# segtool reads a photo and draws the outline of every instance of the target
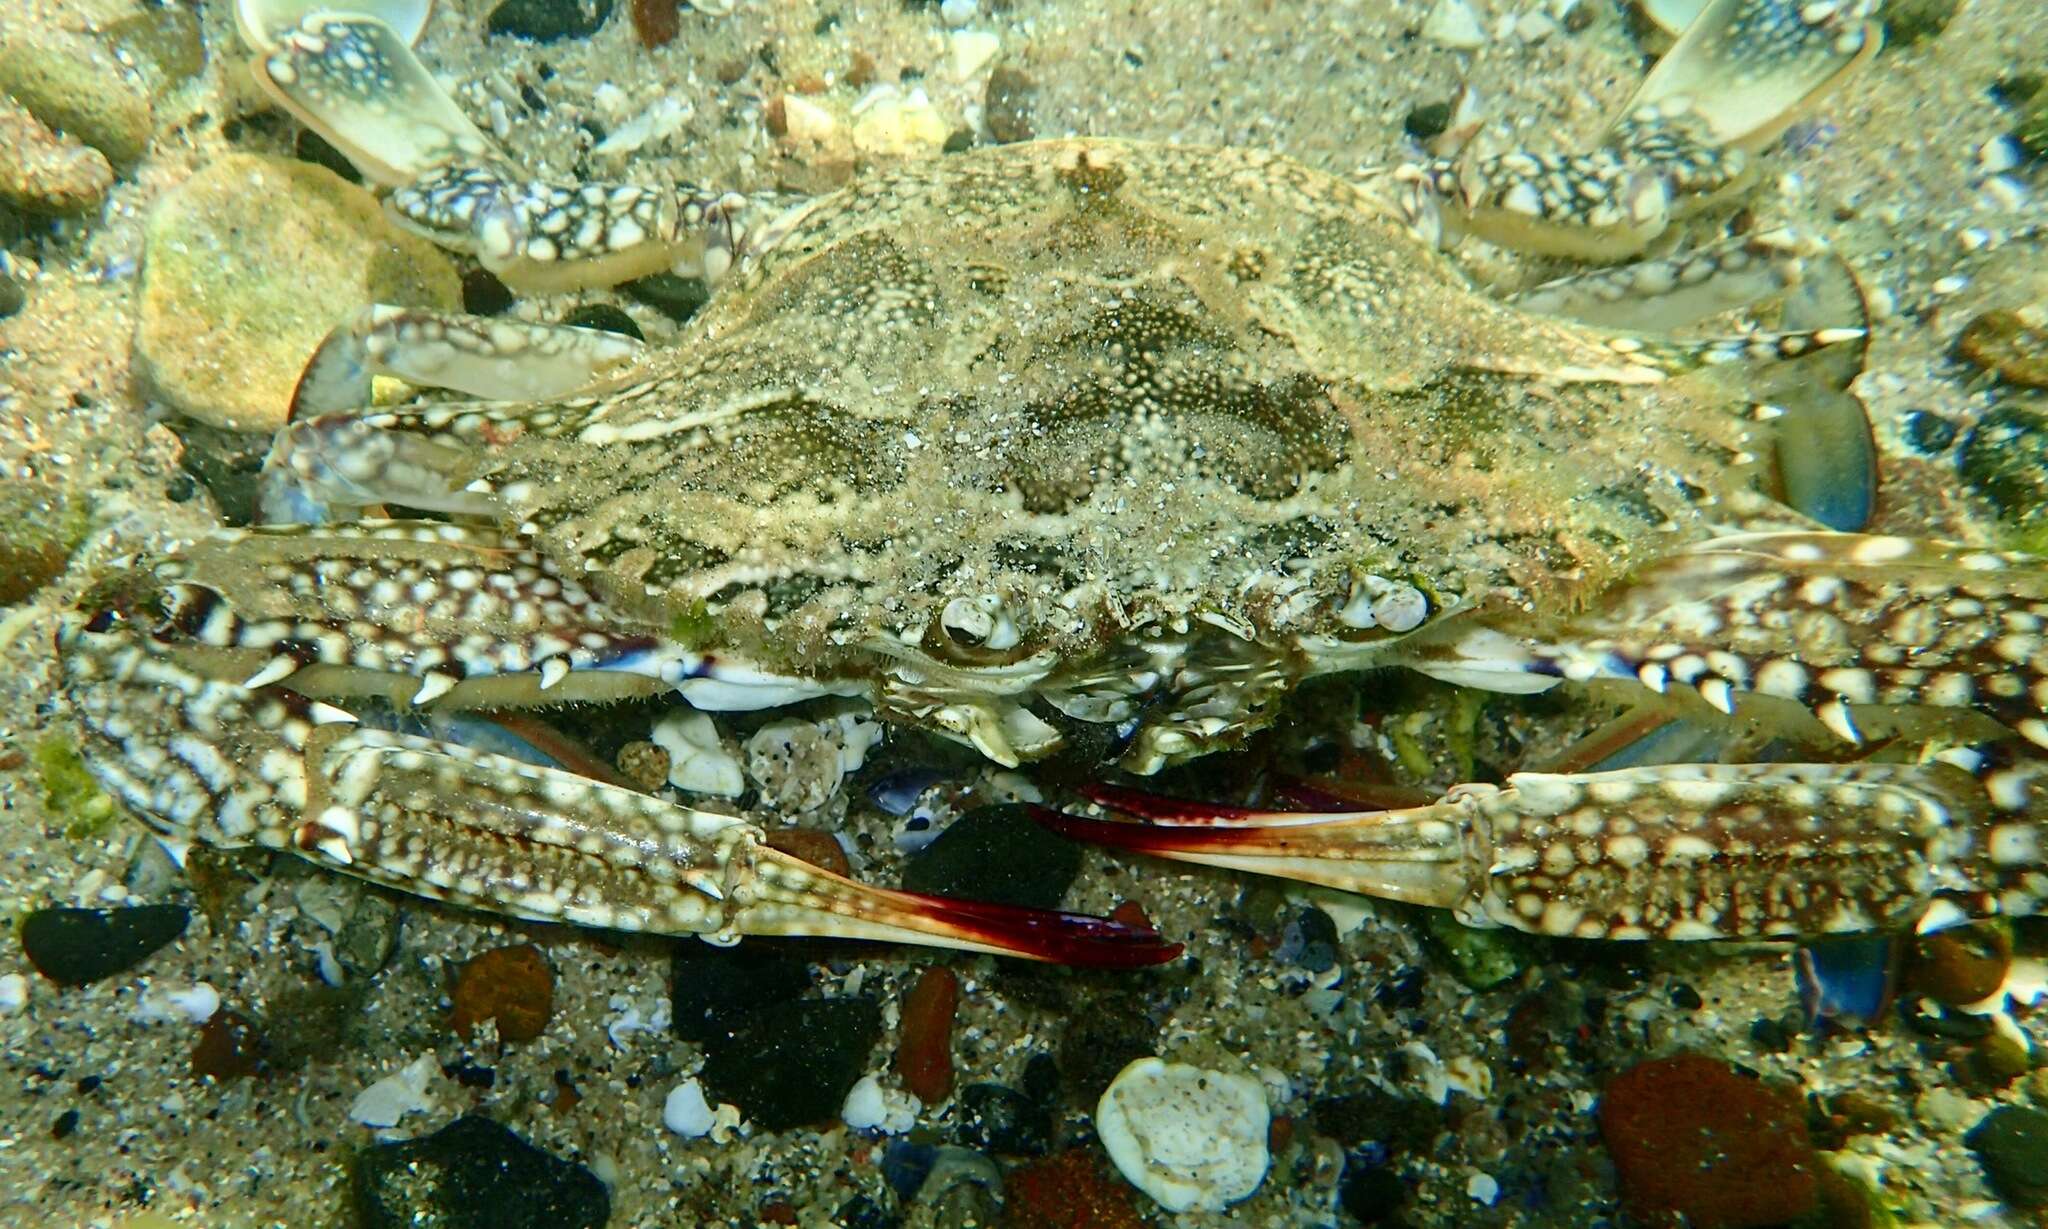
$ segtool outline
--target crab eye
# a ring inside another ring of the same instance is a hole
[[[1421,625],[1431,612],[1428,596],[1416,586],[1367,573],[1353,575],[1349,590],[1336,610],[1336,618],[1345,626],[1359,629],[1380,628],[1393,633],[1405,633]]]
[[[948,602],[941,614],[940,622],[949,637],[963,646],[1002,651],[1015,647],[1022,639],[1019,630],[1001,597],[994,594],[983,594],[973,598],[957,597]]]

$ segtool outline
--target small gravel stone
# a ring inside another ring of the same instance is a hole
[[[958,980],[951,970],[941,966],[926,967],[905,998],[901,1010],[900,1040],[895,1058],[895,1070],[906,1088],[928,1106],[938,1104],[951,1092],[953,1080],[951,1038],[958,997]]]
[[[20,922],[19,933],[24,952],[36,969],[51,981],[65,985],[83,985],[109,978],[133,967],[183,934],[191,918],[189,909],[179,905],[146,905],[115,909],[51,908],[32,911]]]
[[[585,38],[597,32],[612,13],[613,0],[505,0],[492,10],[487,22],[487,32],[493,35],[508,35],[544,44],[569,39]]]
[[[140,81],[99,41],[56,28],[16,25],[0,29],[0,92],[13,98],[50,129],[98,150],[117,168],[126,168],[140,158],[150,141],[153,125],[151,102]]]
[[[465,271],[460,279],[463,310],[470,314],[484,316],[500,315],[509,310],[517,300],[512,291],[495,275],[479,267]]]
[[[351,1185],[356,1214],[363,1229],[399,1229],[403,1226],[435,1226],[439,1229],[600,1229],[611,1217],[608,1189],[589,1168],[540,1150],[501,1124],[477,1115],[465,1115],[433,1134],[417,1140],[372,1146],[357,1154]]]
[[[1424,21],[1421,31],[1423,37],[1442,46],[1456,50],[1473,50],[1488,43],[1488,35],[1478,15],[1466,0],[1437,0]]]
[[[1615,1160],[1626,1208],[1649,1223],[1679,1215],[1689,1223],[1733,1229],[1773,1225],[1805,1215],[1817,1205],[1819,1161],[1809,1137],[1803,1103],[1795,1093],[1740,1074],[1723,1061],[1702,1055],[1684,1054],[1638,1063],[1606,1085],[1599,1109],[1600,1136]]]
[[[264,1032],[256,1022],[236,1011],[223,1009],[215,1012],[202,1027],[191,1054],[191,1072],[195,1078],[211,1078],[219,1082],[252,1077],[265,1070],[269,1044]]]
[[[65,215],[95,210],[102,204],[115,176],[106,156],[97,150],[60,137],[18,103],[0,93],[0,148],[8,152],[0,161],[0,200],[26,212]]]
[[[1958,434],[1958,429],[1953,420],[1931,411],[1913,410],[1903,415],[1902,424],[1905,442],[1916,451],[1924,455],[1935,455],[1945,451],[1953,444]]]
[[[978,0],[943,0],[940,6],[940,18],[947,26],[955,28],[964,27],[973,21],[978,14]]]
[[[32,479],[0,477],[0,607],[20,603],[63,572],[71,554],[82,540],[89,524],[87,510],[74,504],[62,488]]]
[[[2002,1106],[1993,1111],[1966,1136],[1965,1143],[1977,1156],[1993,1189],[2004,1201],[2017,1207],[2030,1208],[2048,1206],[2048,1113],[2027,1107]]]
[[[545,1030],[554,1008],[554,973],[539,949],[530,943],[491,949],[464,963],[451,995],[454,1004],[449,1026],[465,1040],[485,1021],[493,1021],[502,1042],[527,1042],[539,1038]]]
[[[1887,44],[1903,47],[1940,35],[1948,26],[1959,6],[1959,0],[1885,0],[1877,15],[1884,24]]]
[[[1406,1189],[1399,1177],[1384,1166],[1368,1167],[1356,1160],[1347,1160],[1339,1191],[1339,1206],[1361,1225],[1372,1226],[1386,1223],[1395,1216],[1406,1199]]]
[[[1102,1165],[1099,1152],[1091,1148],[1074,1148],[1011,1170],[1005,1182],[1005,1223],[1020,1226],[1058,1226],[1076,1229],[1144,1229],[1146,1223],[1134,1205],[1129,1189]]]
[[[1050,1151],[1054,1129],[1050,1108],[1005,1085],[982,1083],[966,1086],[959,1094],[957,1116],[962,1144],[999,1156],[1041,1156]]]
[[[2002,309],[1983,312],[1964,327],[1956,343],[1958,355],[1981,369],[1995,373],[2009,383],[2035,388],[2048,387],[2048,329],[2038,324],[2038,314]]]
[[[2011,934],[2003,925],[1993,923],[1971,926],[1953,927],[1914,937],[1907,943],[1900,982],[1908,992],[1923,994],[1948,1006],[1962,1006],[1979,1002],[1994,993],[2005,980],[2013,955]]]
[[[700,1076],[711,1097],[736,1104],[762,1130],[779,1131],[838,1118],[849,1089],[861,1076],[868,1056],[881,1032],[880,1003],[870,997],[784,1002],[748,1013],[736,1031],[704,1041],[706,1060]]]
[[[1031,819],[1027,806],[1007,804],[981,808],[960,817],[904,866],[902,887],[909,891],[1038,908],[1057,909],[1082,865],[1082,847],[1050,832]]]
[[[149,387],[180,411],[213,425],[268,435],[282,424],[306,361],[331,329],[359,308],[372,302],[453,310],[461,303],[460,281],[450,261],[429,243],[394,227],[371,194],[308,162],[234,153],[212,162],[159,201],[146,222],[144,270],[135,349],[138,364]],[[251,319],[265,322],[261,330],[244,327]]]
[[[1023,70],[1007,65],[1000,65],[992,71],[984,94],[984,117],[991,136],[998,144],[1030,140],[1035,134],[1033,111],[1038,90],[1035,80]]]
[[[701,278],[687,278],[671,273],[660,273],[626,283],[618,288],[634,299],[655,309],[677,323],[685,323],[709,301],[710,290]]]

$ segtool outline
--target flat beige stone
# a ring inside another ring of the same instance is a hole
[[[369,193],[310,163],[244,154],[222,158],[191,178],[156,205],[147,225],[136,360],[149,389],[179,411],[210,424],[238,430],[271,431],[283,424],[303,365],[330,329],[370,302],[453,310],[460,308],[460,281],[452,262],[430,243],[395,228]]]

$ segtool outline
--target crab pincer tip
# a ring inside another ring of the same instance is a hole
[[[1080,967],[1135,968],[1162,964],[1179,957],[1184,945],[1166,940],[1154,928],[1095,916],[988,902],[904,893],[924,917],[950,933],[1018,957]]]

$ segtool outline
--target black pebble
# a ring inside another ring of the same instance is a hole
[[[1057,909],[1081,867],[1082,847],[1046,830],[1030,818],[1028,808],[1018,804],[978,808],[959,818],[904,866],[902,885],[908,891],[1045,909]]]
[[[1778,1021],[1767,1017],[1758,1017],[1751,1023],[1750,1036],[1761,1048],[1769,1052],[1782,1053],[1790,1048],[1792,1041],[1792,1032]]]
[[[686,940],[675,947],[671,968],[672,1030],[686,1041],[704,1042],[713,1037],[728,1037],[754,1010],[799,998],[812,984],[811,966],[766,944],[744,944],[726,949],[693,940]]]
[[[1050,1053],[1041,1052],[1033,1055],[1026,1063],[1021,1083],[1023,1092],[1034,1101],[1049,1105],[1057,1104],[1060,1087],[1060,1073],[1057,1061]]]
[[[1357,1167],[1347,1163],[1339,1192],[1339,1205],[1346,1213],[1363,1225],[1377,1225],[1385,1223],[1398,1212],[1406,1197],[1406,1190],[1400,1179],[1384,1167],[1371,1168]]]
[[[623,284],[619,289],[638,301],[654,308],[677,323],[686,322],[709,300],[709,286],[701,278],[687,278],[671,273],[659,273]]]
[[[773,1132],[836,1119],[849,1088],[860,1078],[871,1050],[881,1035],[881,1008],[877,999],[861,997],[788,1001],[748,1013],[735,1032],[705,1040],[706,1062],[700,1074],[710,1100],[735,1103],[760,1129]]]
[[[2031,1208],[2048,1206],[2048,1111],[2008,1105],[1995,1109],[1967,1134],[1964,1142],[1978,1156],[1992,1189],[2006,1202],[2016,1207]]]
[[[1326,972],[1337,963],[1339,938],[1333,919],[1320,908],[1309,906],[1301,909],[1288,920],[1278,952],[1296,965],[1312,973]]]
[[[644,335],[639,327],[625,311],[611,304],[595,303],[580,306],[563,319],[562,323],[571,326],[606,331],[644,341]]]
[[[609,1194],[601,1181],[587,1167],[546,1153],[492,1119],[467,1114],[431,1135],[411,1141],[371,1146],[358,1154],[352,1177],[352,1193],[359,1224],[366,1229],[397,1229],[401,1226],[433,1225],[445,1229],[600,1229],[610,1218]]]
[[[831,1223],[839,1229],[893,1229],[902,1224],[902,1218],[888,1211],[866,1195],[857,1195],[839,1207]]]
[[[585,38],[600,29],[612,11],[614,0],[505,0],[490,12],[486,28],[491,35],[509,35],[541,43],[550,43],[569,38]]]
[[[65,985],[83,985],[109,978],[136,965],[183,934],[191,912],[179,905],[149,905],[106,910],[71,908],[52,908],[33,911],[21,922],[19,933],[24,952],[34,966],[49,980]]]
[[[481,316],[496,316],[508,310],[516,300],[513,292],[495,275],[483,268],[473,268],[463,274],[461,286],[464,312]]]
[[[2011,401],[1995,408],[1981,419],[1962,441],[1956,464],[1964,483],[1992,502],[2002,517],[2014,521],[2026,519],[2048,503],[2048,415]]]
[[[1418,141],[1426,141],[1439,135],[1447,129],[1451,113],[1451,103],[1442,101],[1418,105],[1407,114],[1403,121],[1404,131]]]
[[[1904,438],[1907,444],[1920,454],[1931,455],[1945,451],[1954,441],[1958,433],[1956,423],[1943,416],[1926,410],[1912,410],[1903,417]]]
[[[51,1128],[52,1139],[62,1140],[75,1133],[80,1121],[80,1112],[75,1109],[67,1109],[58,1115]]]
[[[1373,990],[1374,1000],[1390,1010],[1413,1010],[1419,1008],[1423,1001],[1423,991],[1427,976],[1426,970],[1419,966],[1403,966]]]
[[[1309,1120],[1316,1131],[1332,1138],[1348,1150],[1370,1142],[1384,1145],[1389,1152],[1425,1150],[1444,1126],[1444,1112],[1433,1103],[1368,1086],[1360,1091],[1322,1099],[1310,1105]]]
[[[1672,1003],[1680,1009],[1688,1011],[1698,1011],[1703,1005],[1703,999],[1691,986],[1680,983],[1674,986],[1671,991],[1670,996]]]
[[[958,1098],[959,1142],[991,1154],[1013,1156],[1039,1156],[1051,1151],[1053,1124],[1049,1107],[1007,1086],[982,1082],[962,1089]]]
[[[239,432],[176,416],[165,421],[185,447],[181,463],[187,473],[212,494],[228,526],[250,525],[257,515],[258,488],[262,464],[272,442],[269,433]]]

